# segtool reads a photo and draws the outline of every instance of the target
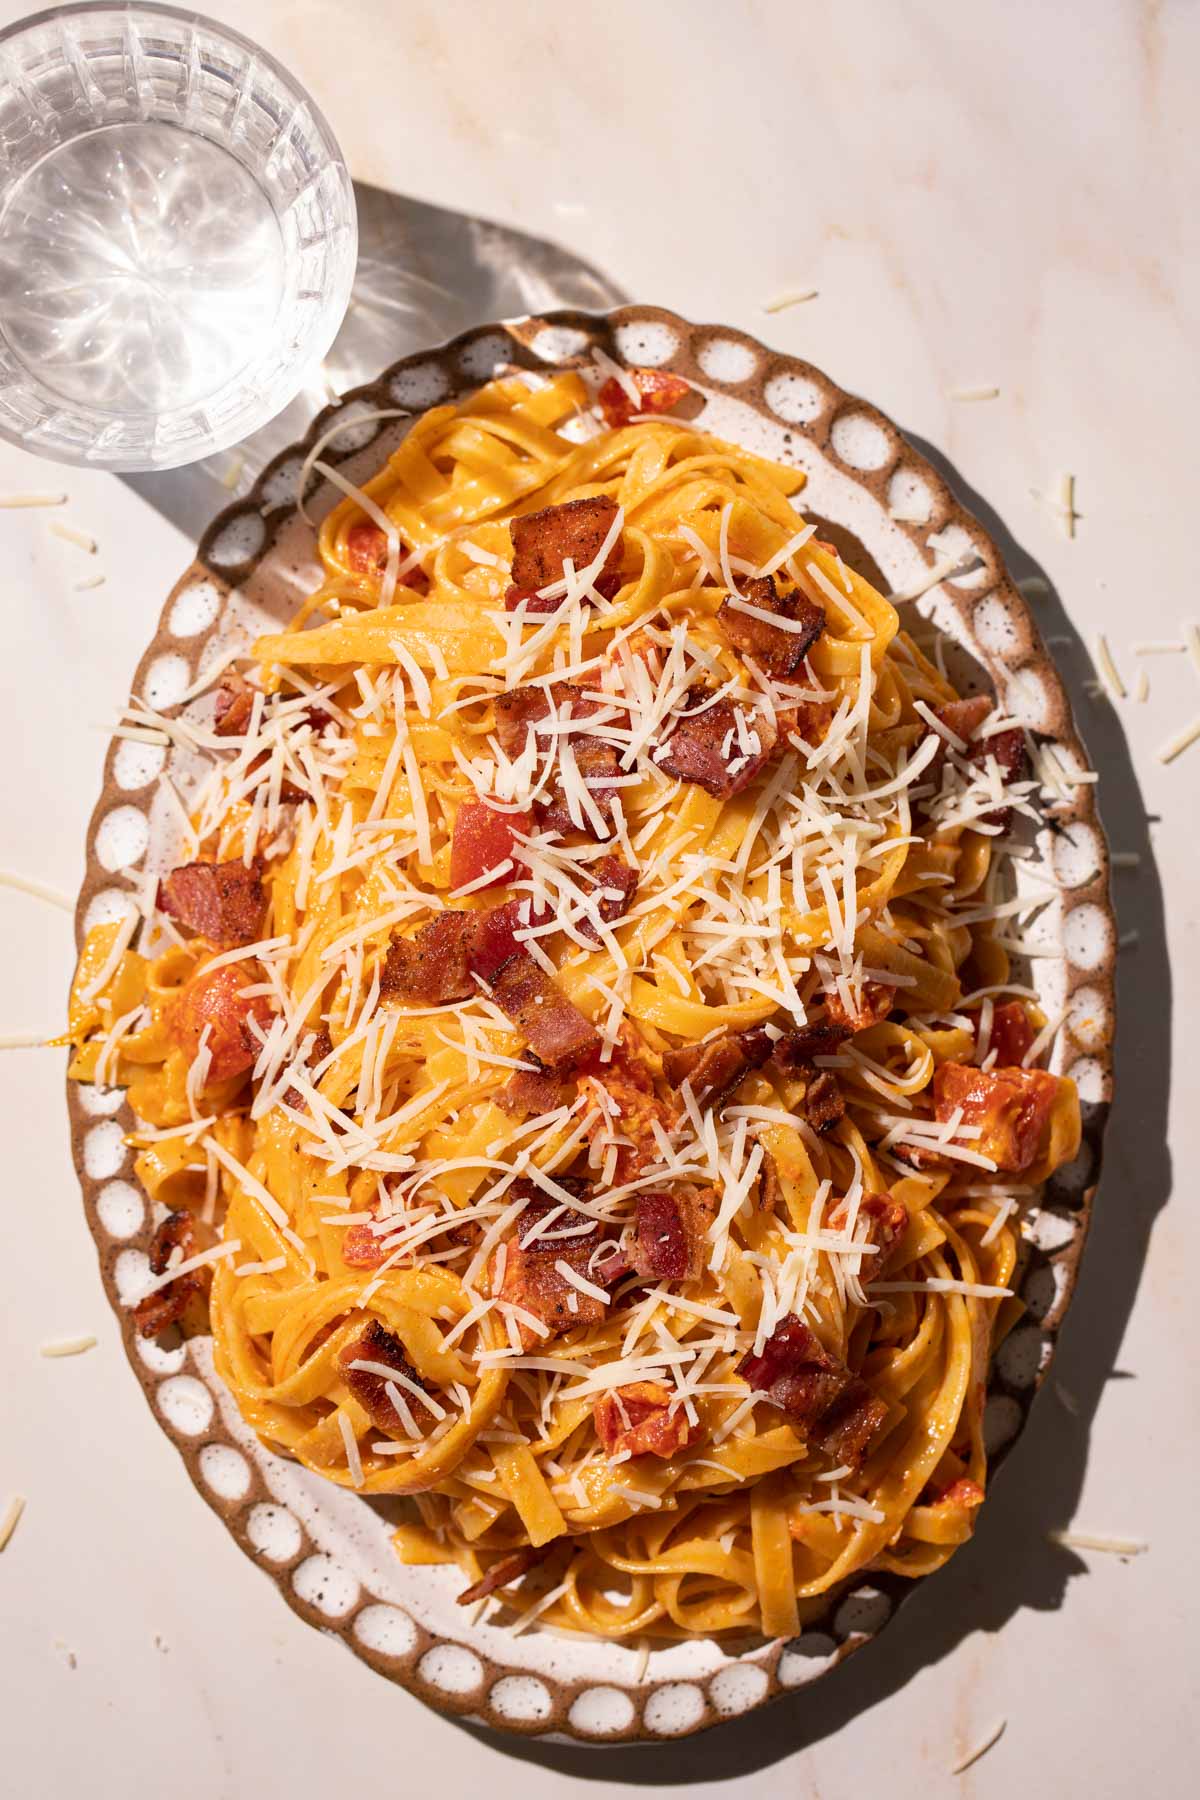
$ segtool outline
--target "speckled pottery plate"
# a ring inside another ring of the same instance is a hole
[[[534,1629],[521,1634],[464,1616],[454,1601],[462,1579],[455,1568],[403,1568],[389,1544],[396,1503],[372,1503],[327,1483],[257,1444],[212,1369],[211,1340],[200,1335],[172,1348],[136,1339],[125,1302],[139,1291],[156,1218],[134,1180],[124,1136],[135,1124],[121,1094],[68,1084],[74,1153],[107,1293],[120,1319],[129,1362],[201,1494],[302,1619],[336,1634],[374,1669],[442,1709],[505,1729],[597,1744],[674,1738],[747,1711],[816,1678],[879,1632],[910,1585],[888,1576],[860,1579],[831,1596],[826,1613],[793,1642],[698,1640],[653,1648],[645,1668],[639,1649]],[[1067,774],[1087,767],[1062,684],[993,542],[889,420],[809,366],[724,327],[691,324],[656,307],[630,306],[603,316],[568,313],[476,328],[439,349],[403,360],[317,417],[307,440],[273,460],[250,493],[216,519],[171,595],[132,685],[156,707],[208,718],[213,694],[186,698],[199,676],[263,631],[278,629],[320,577],[313,529],[297,511],[294,492],[306,448],[333,423],[384,409],[419,410],[468,391],[512,363],[533,370],[587,364],[593,344],[627,365],[668,367],[694,383],[701,426],[808,474],[799,505],[885,593],[920,585],[948,555],[972,566],[912,604],[945,633],[953,655],[1052,751]],[[998,1458],[1015,1441],[1046,1368],[1071,1295],[1086,1229],[1110,1092],[1115,927],[1108,896],[1107,854],[1091,786],[1067,783],[1036,834],[1046,906],[1024,934],[1038,952],[1016,976],[1034,986],[1048,1015],[1066,1014],[1051,1066],[1076,1078],[1084,1105],[1081,1155],[1054,1177],[1030,1216],[1020,1290],[1028,1311],[995,1358],[986,1416],[990,1448]],[[76,933],[130,909],[130,884],[176,862],[177,825],[156,784],[164,765],[185,792],[192,774],[185,754],[127,740],[112,742],[89,834]],[[378,471],[407,422],[360,418],[324,451],[358,483]],[[314,476],[307,508],[318,520],[339,496]]]

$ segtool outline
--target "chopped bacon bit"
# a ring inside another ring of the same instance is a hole
[[[341,1351],[338,1359],[345,1384],[376,1427],[389,1432],[404,1431],[401,1417],[386,1392],[387,1378],[377,1373],[348,1367],[353,1361],[370,1361],[388,1366],[428,1393],[428,1386],[406,1356],[402,1339],[387,1330],[377,1319],[371,1319],[362,1333]],[[415,1424],[424,1432],[433,1421],[434,1415],[408,1387],[396,1383]]]
[[[758,609],[804,626],[803,632],[776,626],[738,607],[733,597],[727,597],[718,609],[717,622],[727,642],[750,657],[776,680],[786,679],[799,669],[809,651],[825,629],[826,619],[824,609],[795,589],[780,594],[773,576],[748,579],[743,585],[742,597]]]
[[[346,555],[351,568],[360,574],[379,575],[385,571],[388,557],[388,543],[386,534],[380,527],[369,521],[362,521],[350,527],[346,535]],[[428,592],[430,584],[428,577],[418,563],[398,579],[398,585],[423,594]],[[399,547],[400,558],[404,559],[409,552],[402,541]]]
[[[513,547],[511,587],[530,595],[564,578],[564,560],[570,559],[577,574],[592,563],[602,548],[618,512],[617,502],[609,496],[599,495],[571,501],[513,519],[510,528]],[[618,536],[605,561],[601,576],[619,574],[622,546]]]
[[[144,1297],[133,1309],[133,1317],[138,1334],[145,1339],[155,1338],[182,1317],[193,1298],[204,1292],[209,1272],[202,1267],[188,1271],[176,1277],[167,1285]],[[153,1235],[148,1252],[149,1271],[156,1277],[166,1274],[175,1250],[182,1252],[178,1261],[185,1261],[197,1253],[199,1247],[195,1220],[189,1212],[181,1210],[170,1214],[159,1225]]]
[[[306,1070],[320,1064],[331,1054],[333,1046],[331,1037],[327,1029],[321,1027],[314,1036],[312,1044],[303,1066]],[[282,1097],[283,1104],[295,1110],[308,1109],[308,1102],[296,1086],[288,1086]]]
[[[886,1193],[866,1193],[860,1200],[856,1216],[854,1235],[859,1241],[876,1247],[878,1254],[868,1259],[862,1273],[865,1281],[873,1279],[885,1266],[907,1229],[909,1218],[906,1207]],[[845,1230],[849,1215],[847,1203],[843,1198],[832,1211],[827,1222],[831,1231],[840,1232]]]
[[[680,1184],[672,1194],[652,1191],[638,1195],[636,1202],[636,1242],[632,1261],[639,1275],[652,1280],[698,1280],[702,1274],[705,1260],[706,1235],[717,1215],[718,1201],[713,1189]]]
[[[681,1047],[664,1055],[663,1066],[665,1077],[673,1089],[688,1081],[698,1106],[717,1108],[734,1093],[746,1076],[770,1059],[776,1047],[763,1027],[759,1026]]]
[[[620,1181],[634,1180],[648,1162],[654,1161],[660,1154],[655,1125],[668,1132],[676,1122],[673,1110],[657,1097],[652,1067],[640,1036],[628,1020],[623,1020],[618,1029],[618,1038],[607,1063],[594,1057],[582,1078],[582,1087],[596,1098],[600,1113],[591,1135],[594,1139],[612,1135],[631,1140],[618,1148],[616,1171]],[[617,1113],[615,1129],[610,1125],[609,1114]]]
[[[563,603],[564,596],[546,597],[531,589],[519,587],[513,583],[505,591],[505,606],[507,611],[513,612],[524,602],[527,615],[555,613]],[[621,589],[623,577],[616,571],[608,571],[597,575],[590,587],[604,599],[611,601]],[[584,596],[585,600],[590,599],[589,594]]]
[[[790,741],[800,740],[811,747],[823,741],[837,709],[831,702],[820,701],[816,702],[799,702],[776,710],[776,725],[780,738]]]
[[[1034,1041],[1035,1034],[1024,1005],[1019,1001],[1013,1001],[994,1007],[987,1052],[996,1051],[996,1067],[1019,1067]],[[977,1039],[979,1034],[979,1011],[973,1011],[967,1015],[973,1020]]]
[[[589,1271],[590,1258],[601,1242],[601,1224],[572,1206],[560,1211],[562,1203],[550,1197],[526,1178],[518,1178],[509,1189],[509,1199],[525,1199],[528,1203],[519,1218],[515,1235],[507,1241],[499,1298],[533,1315],[554,1335],[601,1321],[606,1314],[606,1304],[595,1296],[583,1292],[565,1277],[556,1264],[563,1262],[585,1279],[597,1280]],[[586,1181],[555,1174],[556,1184],[579,1199],[589,1191]],[[524,1349],[542,1340],[533,1327],[518,1319],[517,1326]],[[556,1213],[546,1231],[532,1237],[535,1228],[552,1213]]]
[[[939,1123],[948,1122],[961,1107],[963,1125],[980,1127],[980,1137],[971,1139],[971,1148],[995,1162],[998,1170],[1020,1174],[1037,1161],[1060,1084],[1059,1078],[1042,1071],[1006,1068],[985,1072],[971,1066],[949,1063],[940,1066],[934,1078],[935,1117]]]
[[[851,1031],[847,1028],[828,1020],[820,1023],[784,1033],[773,1045],[773,1058],[781,1068],[788,1070],[810,1068],[815,1058],[836,1055]]]
[[[216,694],[213,729],[217,736],[243,735],[248,728],[257,691],[241,674],[231,670],[222,675]]]
[[[566,1103],[570,1096],[571,1090],[568,1082],[548,1069],[536,1058],[529,1058],[538,1065],[534,1070],[518,1070],[495,1096],[496,1102],[504,1111],[512,1115],[536,1116],[553,1110]]]
[[[692,1250],[679,1203],[671,1194],[650,1191],[638,1194],[636,1204],[636,1247],[635,1266],[640,1274],[649,1279],[674,1281],[694,1278]]]
[[[609,855],[602,858],[586,872],[588,879],[604,892],[598,903],[598,911],[602,922],[613,923],[628,910],[638,886],[638,873],[619,856]],[[582,919],[578,927],[582,935],[598,945],[601,941],[600,936],[590,919]]]
[[[618,781],[620,770],[618,752],[612,744],[598,740],[590,740],[573,745],[577,767],[598,814],[607,830],[611,830],[613,819],[613,798],[619,790]],[[575,820],[560,774],[556,771],[551,778],[548,798],[534,803],[538,819],[543,828],[564,834],[579,829],[591,837],[595,835],[594,824],[589,815],[579,806],[580,818]]]
[[[501,811],[479,799],[467,799],[459,808],[455,818],[451,846],[449,876],[451,889],[457,890],[479,879],[490,870],[494,872],[488,886],[510,881],[514,873],[514,844],[517,833],[528,834],[532,826],[532,814],[526,811],[512,812]]]
[[[468,960],[477,921],[488,916],[464,911],[446,910],[410,938],[393,938],[381,971],[380,996],[417,1005],[439,1005],[468,998],[477,991]]]
[[[639,393],[639,401],[635,403],[622,383],[614,377],[607,379],[598,390],[597,403],[606,424],[613,430],[627,427],[636,415],[667,412],[692,391],[689,383],[681,377],[660,369],[634,368],[627,371]]]
[[[602,1394],[594,1401],[593,1416],[596,1433],[607,1456],[651,1454],[667,1460],[688,1444],[692,1429],[682,1406],[668,1388],[653,1381],[640,1381]]]
[[[599,1033],[525,950],[519,948],[491,977],[492,996],[543,1063],[559,1072],[572,1069],[594,1052],[600,1044]]]
[[[992,711],[994,703],[987,695],[978,695],[951,701],[936,710],[935,716],[940,723],[969,745],[979,727]]]
[[[777,740],[777,730],[763,712],[746,713],[726,697],[710,705],[711,694],[700,686],[690,690],[688,706],[663,746],[653,752],[653,761],[666,774],[699,786],[717,798],[727,799],[746,789],[766,764]],[[753,748],[742,749],[737,723],[741,714]]]
[[[548,716],[552,706],[562,714],[569,708],[570,720],[583,720],[602,710],[602,704],[586,695],[577,685],[567,682],[554,682],[548,691],[544,686],[518,687],[496,696],[496,736],[506,756],[519,757],[538,722]],[[606,827],[611,827],[619,767],[618,753],[613,745],[593,738],[572,744],[577,765],[595,807]],[[558,771],[552,773],[548,796],[535,804],[538,821],[543,827],[563,833],[580,829],[592,836],[594,827],[585,813],[580,820],[574,819]]]
[[[256,941],[261,936],[267,901],[262,882],[262,867],[258,861],[247,867],[240,858],[221,863],[195,862],[177,867],[159,884],[157,900],[158,909],[189,931],[204,937],[224,950]]]
[[[537,1548],[527,1545],[505,1554],[492,1564],[484,1576],[457,1596],[456,1603],[465,1606],[486,1598],[498,1590],[509,1586],[549,1555],[553,1545],[546,1544]]]
[[[782,1198],[782,1189],[776,1162],[770,1152],[764,1150],[757,1190],[757,1204],[763,1212],[774,1212]]]
[[[847,1036],[851,1036],[887,1019],[894,1009],[896,989],[892,986],[867,979],[862,983],[861,996],[854,1011],[848,1011],[837,988],[828,989],[826,996],[828,1019]]]
[[[263,970],[254,962],[222,965],[206,974],[193,976],[178,992],[168,1012],[168,1035],[191,1062],[196,1059],[206,1027],[210,1027],[207,1043],[210,1056],[206,1087],[244,1073],[254,1065],[275,1012],[266,995],[245,995],[244,988],[263,982]]]
[[[835,1074],[829,1071],[821,1071],[809,1082],[804,1095],[803,1104],[805,1119],[812,1129],[822,1134],[830,1130],[844,1117],[846,1110],[845,1101]]]
[[[981,739],[975,739],[975,733],[994,709],[994,703],[988,696],[978,695],[970,698],[949,702],[936,712],[937,719],[969,745],[963,759],[969,763],[987,766],[989,758],[994,758],[999,767],[1002,780],[1006,784],[1022,779],[1028,772],[1028,759],[1025,732],[1018,726]],[[1012,819],[1013,808],[1005,805],[981,816],[981,822],[1007,829]]]
[[[552,916],[549,908],[539,908],[527,897],[511,900],[487,911],[466,915],[471,922],[468,954],[471,973],[490,983],[502,965],[518,955],[528,955],[515,936],[518,931],[547,924]]]
[[[887,1405],[873,1395],[866,1383],[824,1349],[812,1331],[792,1313],[784,1317],[760,1353],[748,1355],[738,1366],[738,1373],[770,1403],[786,1413],[794,1426],[837,1463],[857,1466],[887,1417]]]

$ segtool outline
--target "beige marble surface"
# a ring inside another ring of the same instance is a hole
[[[1193,1294],[1200,1230],[1189,1172],[1200,1158],[1196,1096],[1198,750],[1166,769],[1156,748],[1200,712],[1200,678],[1183,655],[1135,659],[1136,639],[1174,639],[1199,612],[1192,471],[1199,423],[1195,92],[1200,71],[1200,9],[1181,0],[800,5],[793,0],[397,5],[394,0],[211,0],[211,10],[276,50],[321,100],[359,177],[563,242],[636,297],[742,327],[822,365],[941,452],[1057,591],[1043,611],[1074,685],[1114,844],[1144,860],[1116,877],[1123,925],[1121,1089],[1093,1243],[1056,1372],[1079,1415],[1047,1393],[988,1506],[977,1540],[865,1655],[810,1693],[717,1736],[642,1753],[513,1752],[437,1718],[293,1618],[197,1498],[139,1396],[104,1304],[70,1166],[56,1052],[3,1051],[7,1167],[0,1210],[0,1504],[20,1490],[29,1507],[0,1564],[6,1791],[25,1796],[328,1794],[350,1788],[526,1799],[645,1782],[757,1796],[1084,1795],[1195,1791],[1197,1383]],[[102,759],[104,731],[188,544],[115,479],[49,467],[0,445],[0,491],[65,486],[70,523],[96,534],[96,559],[49,534],[45,515],[0,511],[7,777],[0,792],[0,863],[72,894]],[[0,889],[5,975],[0,1033],[57,1028],[71,959],[67,913]],[[1128,685],[1147,668],[1150,699],[1113,706],[1081,690],[1094,633],[1106,631]],[[1046,1531],[1069,1523],[1150,1543],[1130,1562],[1051,1548]],[[1073,542],[1037,498],[1065,470],[1075,474],[1080,518]],[[70,1362],[40,1359],[40,1341],[94,1331],[99,1348]],[[1003,1718],[1006,1736],[967,1776],[949,1770]],[[819,298],[769,318],[761,306],[780,291],[813,286]],[[953,388],[999,386],[988,402],[954,401]]]

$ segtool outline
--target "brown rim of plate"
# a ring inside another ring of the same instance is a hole
[[[380,409],[408,404],[414,415],[477,386],[505,362],[536,370],[584,363],[595,344],[628,367],[654,362],[712,393],[733,396],[820,453],[888,510],[889,496],[916,482],[930,499],[926,520],[898,524],[932,567],[928,536],[956,527],[972,541],[985,571],[967,586],[944,581],[964,643],[1004,699],[1031,685],[1041,691],[1043,725],[1037,732],[1083,769],[1087,765],[1068,699],[1026,601],[1009,578],[995,543],[889,418],[804,361],[772,351],[748,335],[719,325],[693,324],[659,307],[632,305],[601,315],[569,311],[475,327],[436,349],[406,357],[318,413],[303,441],[273,459],[248,493],[225,509],[204,533],[195,561],[172,590],[133,683],[139,691],[159,657],[185,659],[191,682],[222,622],[229,594],[259,566],[294,510],[294,483],[303,456],[349,404]],[[273,1564],[250,1539],[247,1521],[256,1505],[280,1506],[213,1406],[207,1425],[185,1431],[165,1415],[162,1388],[195,1365],[149,1367],[118,1292],[115,1269],[122,1252],[146,1248],[153,1228],[148,1204],[139,1228],[121,1236],[102,1223],[99,1195],[114,1181],[135,1185],[127,1154],[100,1175],[88,1172],[87,1139],[108,1120],[126,1131],[134,1124],[127,1104],[104,1116],[84,1109],[78,1084],[67,1081],[72,1149],[108,1300],[119,1321],[127,1357],[161,1426],[179,1450],[192,1481],[247,1554],[265,1568],[291,1607],[308,1622],[335,1633],[374,1669],[440,1709],[523,1734],[589,1744],[669,1741],[752,1709],[811,1680],[796,1664],[809,1655],[829,1669],[876,1634],[914,1584],[882,1573],[852,1580],[832,1595],[826,1612],[793,1643],[761,1644],[702,1678],[576,1680],[495,1661],[471,1645],[467,1621],[459,1638],[433,1634],[416,1620],[396,1655],[363,1642],[355,1622],[379,1600],[359,1585],[355,1601],[335,1616],[298,1593],[291,1577],[318,1549],[299,1520],[295,1553]],[[1039,1206],[1060,1228],[1046,1247],[1033,1244],[1020,1274],[1027,1315],[993,1360],[987,1397],[996,1421],[990,1473],[1014,1444],[1045,1374],[1073,1292],[1099,1171],[1103,1133],[1111,1096],[1116,926],[1108,891],[1108,855],[1091,783],[1055,811],[1056,834],[1082,859],[1086,874],[1061,892],[1067,1000],[1087,1006],[1079,1028],[1070,1010],[1060,1037],[1060,1072],[1087,1072],[1096,1099],[1084,1105],[1081,1157],[1046,1184]],[[115,808],[147,811],[157,775],[131,787],[114,772],[120,739],[108,746],[102,790],[88,826],[86,870],[75,914],[78,945],[89,905],[114,880],[97,855],[97,834]],[[177,597],[201,580],[219,595],[212,621],[181,639],[168,623]],[[248,1484],[236,1498],[216,1492],[202,1465],[212,1446],[226,1446],[245,1463]],[[428,1652],[456,1644],[475,1660],[479,1678],[439,1685]],[[351,433],[325,453],[334,465],[366,447]],[[527,1701],[524,1712],[497,1688],[515,1676]],[[986,644],[974,618],[989,607]],[[604,1694],[611,1725],[597,1723]]]

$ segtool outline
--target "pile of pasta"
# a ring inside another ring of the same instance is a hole
[[[141,880],[128,913],[90,931],[70,1002],[71,1075],[128,1089],[137,1172],[159,1219],[134,1320],[144,1334],[211,1328],[218,1372],[262,1441],[345,1488],[413,1498],[395,1545],[406,1563],[453,1563],[498,1618],[622,1638],[795,1631],[861,1570],[923,1576],[969,1536],[987,1479],[982,1415],[990,1355],[1021,1309],[1012,1293],[1028,1199],[1079,1144],[1075,1088],[1041,1068],[1052,1028],[1012,971],[1011,859],[1043,800],[1022,730],[986,697],[957,695],[936,650],[796,510],[802,475],[698,429],[695,394],[671,374],[614,371],[510,376],[414,420],[382,470],[358,488],[339,465],[316,461],[338,496],[318,530],[323,577],[292,623],[188,706],[163,714],[135,700],[121,729],[189,753],[187,791],[162,780],[182,838],[177,866]]]

